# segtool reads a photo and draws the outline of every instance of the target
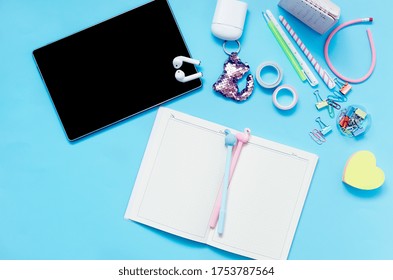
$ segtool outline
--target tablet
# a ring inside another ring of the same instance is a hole
[[[178,55],[191,57],[186,44],[174,17],[170,6],[167,0],[154,0],[143,5],[37,49],[33,51],[33,56],[68,139],[73,141],[97,131],[194,90],[202,86],[201,78],[184,83],[177,81],[172,61]],[[198,72],[194,64],[184,63],[181,69],[187,76]]]

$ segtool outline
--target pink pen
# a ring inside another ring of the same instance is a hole
[[[237,141],[232,158],[231,164],[230,168],[229,181],[230,182],[236,166],[243,144],[247,143],[249,141],[250,135],[251,132],[249,128],[245,128],[243,133],[237,133],[236,135]],[[220,191],[220,192],[216,200],[210,220],[209,224],[211,228],[215,228],[217,224],[218,221],[220,208],[221,204],[222,190],[222,185]]]

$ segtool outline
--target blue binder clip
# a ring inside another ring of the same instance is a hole
[[[327,125],[323,122],[322,121],[320,117],[318,117],[314,120],[320,125],[321,130],[320,130],[323,136],[327,135],[328,133],[332,131],[332,127]]]

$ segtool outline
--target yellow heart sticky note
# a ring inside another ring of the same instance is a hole
[[[379,187],[384,183],[385,177],[384,173],[382,169],[376,166],[376,159],[373,153],[369,151],[363,150],[353,154],[349,159],[346,164],[343,175],[342,180],[345,183],[353,187],[364,190],[371,190],[375,189]]]

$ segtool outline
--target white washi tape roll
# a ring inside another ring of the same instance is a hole
[[[298,99],[298,95],[296,91],[292,86],[288,85],[281,85],[274,90],[272,98],[273,100],[274,105],[279,109],[284,110],[289,110],[293,108],[297,103]],[[287,105],[283,105],[278,102],[277,97],[280,91],[283,91],[281,90],[286,90],[290,92],[292,95],[292,101],[291,103]]]
[[[269,61],[265,62],[264,62],[259,65],[256,71],[256,76],[255,74],[258,83],[263,87],[266,88],[274,88],[278,86],[282,80],[283,74],[281,73],[283,73],[281,69],[277,63]],[[270,83],[268,83],[261,78],[261,74],[264,69],[270,67],[268,68],[273,68],[277,74],[277,78],[274,82]]]

